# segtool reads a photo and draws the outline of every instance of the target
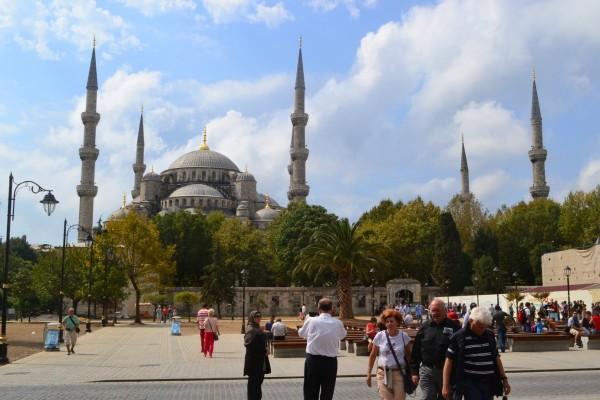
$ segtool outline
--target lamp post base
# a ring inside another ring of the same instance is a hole
[[[6,342],[2,342],[1,344],[0,342],[0,365],[9,363],[8,355],[7,352],[8,348],[8,344]]]
[[[59,335],[58,342],[60,343],[64,343],[64,333],[62,328],[60,329],[59,330]]]
[[[91,333],[92,331],[91,326],[91,322],[89,321],[87,322],[86,323],[86,327],[85,332],[87,333]]]

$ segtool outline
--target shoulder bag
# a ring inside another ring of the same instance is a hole
[[[219,340],[219,336],[217,332],[213,330],[212,324],[209,316],[207,319],[209,323],[211,331],[213,332],[213,335],[214,341],[218,341]]]
[[[81,333],[80,332],[79,324],[76,324],[72,317],[73,316],[69,316],[70,321],[72,322],[75,328],[75,332],[77,333]]]
[[[416,387],[413,382],[411,377],[410,368],[406,356],[404,356],[405,366],[405,371],[404,373],[401,364],[400,364],[395,352],[388,333],[386,329],[385,333],[388,344],[392,354],[399,369],[399,371],[403,378],[404,388],[405,393],[410,394],[408,395],[415,393]],[[404,341],[403,336],[401,331],[399,331],[402,340],[403,346],[404,350],[406,346]]]

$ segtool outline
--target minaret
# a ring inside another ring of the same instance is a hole
[[[144,137],[143,114],[143,105],[142,107],[138,132],[137,142],[136,149],[136,159],[133,165],[133,169],[135,177],[134,183],[134,187],[131,193],[133,199],[137,198],[140,194],[140,190],[141,182],[143,175],[146,169],[146,165],[144,163]]]
[[[79,150],[79,156],[82,161],[81,178],[80,185],[77,186],[77,193],[80,198],[79,215],[79,225],[90,233],[92,232],[93,218],[93,203],[98,189],[95,183],[95,163],[98,157],[99,151],[95,146],[96,138],[96,127],[100,119],[100,115],[96,111],[98,86],[97,79],[95,51],[95,38],[86,88],[87,89],[86,98],[86,110],[81,114],[81,118],[84,125],[84,138],[83,145]],[[85,240],[88,234],[81,229],[78,231],[78,239],[80,242]]]
[[[469,173],[467,160],[464,143],[464,135],[462,138],[462,143],[461,166],[460,170],[461,174],[461,178],[462,184],[461,197],[463,201],[467,201],[471,196],[469,186]]]
[[[291,201],[300,201],[305,202],[306,198],[309,193],[309,187],[306,183],[306,162],[309,152],[305,144],[305,129],[308,119],[308,114],[305,113],[305,87],[302,56],[302,42],[300,38],[295,89],[294,110],[290,117],[293,126],[291,148],[290,150],[291,164],[287,167],[290,174],[290,185],[287,198]]]
[[[545,163],[547,156],[547,150],[543,147],[542,124],[542,120],[537,92],[535,70],[533,76],[532,102],[531,117],[532,136],[533,142],[531,149],[528,154],[532,164],[533,180],[533,186],[530,187],[530,192],[533,198],[535,199],[548,197],[550,188],[546,183],[545,172]]]

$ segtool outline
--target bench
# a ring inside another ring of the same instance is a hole
[[[286,339],[282,341],[273,341],[272,346],[272,352],[273,358],[295,358],[297,357],[302,358],[306,357],[306,340],[291,339],[291,340]]]
[[[600,334],[596,334],[587,336],[588,338],[587,350],[600,350]]]
[[[529,352],[552,351],[568,351],[571,344],[571,335],[558,332],[550,332],[552,333],[534,334],[507,334],[507,344],[512,352]]]

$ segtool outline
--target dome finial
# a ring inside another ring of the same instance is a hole
[[[200,147],[200,150],[205,150],[203,151],[209,150],[209,146],[207,144],[207,130],[205,125],[203,132],[203,142]]]
[[[124,192],[123,194],[122,205],[123,210],[126,206],[126,192]]]
[[[270,198],[268,194],[265,194],[265,209],[267,209],[271,208],[270,205]]]

